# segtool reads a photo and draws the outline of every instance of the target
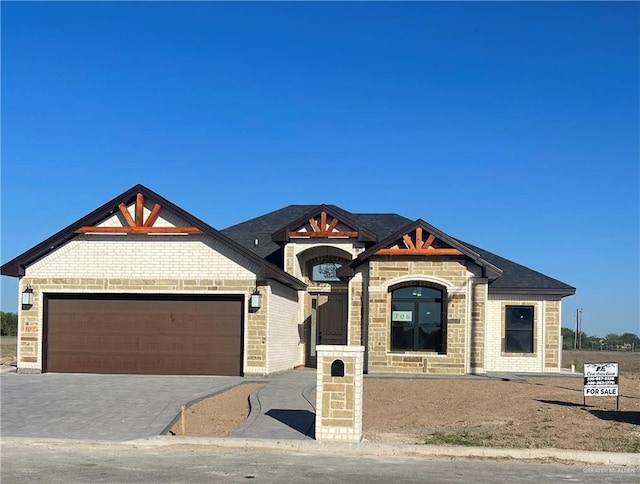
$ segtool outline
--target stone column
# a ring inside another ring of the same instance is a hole
[[[342,441],[359,442],[362,438],[362,403],[363,381],[363,366],[364,346],[318,345],[317,350],[316,421],[316,428],[315,432],[316,440],[325,441]]]

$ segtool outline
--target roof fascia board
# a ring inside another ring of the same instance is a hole
[[[329,215],[337,219],[342,223],[354,229],[358,232],[358,241],[365,242],[375,242],[377,238],[375,234],[346,216],[337,212],[325,204],[321,204],[311,210],[304,215],[295,220],[273,233],[271,237],[273,242],[280,243],[286,243],[290,241],[289,233],[296,228],[307,223],[310,218],[323,211]]]
[[[123,203],[128,204],[135,200],[138,193],[142,193],[146,199],[150,200],[177,214],[188,222],[216,240],[233,249],[258,265],[262,268],[266,263],[263,259],[241,245],[204,222],[143,185],[138,184],[88,214],[32,248],[1,266],[2,275],[20,277],[24,275],[24,268],[44,256],[52,250],[67,242],[78,235],[74,232],[79,226],[94,225],[110,215],[118,211],[118,204]],[[274,276],[278,275],[286,285],[296,288],[303,282],[274,266],[268,272]]]
[[[23,276],[25,267],[71,239],[78,235],[74,232],[78,227],[88,225],[94,225],[116,211],[119,203],[130,203],[139,191],[145,193],[148,189],[142,185],[138,184],[84,216],[28,250],[1,266],[0,271],[2,275],[17,277]],[[112,207],[115,207],[112,212]]]
[[[502,273],[501,269],[481,258],[479,254],[459,242],[425,221],[421,218],[409,223],[393,234],[363,252],[348,265],[354,269],[376,253],[380,249],[385,248],[392,243],[398,240],[405,234],[409,233],[419,227],[459,250],[477,264],[483,268],[483,276],[493,280],[497,279]],[[354,274],[349,275],[349,270],[344,266],[338,270],[339,277],[349,278]]]
[[[564,297],[574,295],[576,292],[576,288],[572,287],[562,288],[492,288],[489,283],[488,292],[492,294],[519,295],[551,295]]]
[[[261,277],[267,279],[272,279],[282,283],[296,290],[303,290],[308,286],[303,282],[291,275],[283,271],[276,266],[265,261],[260,272]]]

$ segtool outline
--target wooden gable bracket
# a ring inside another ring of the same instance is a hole
[[[87,226],[80,227],[75,233],[79,233],[132,234],[201,234],[204,232],[196,227],[191,226],[183,227],[152,227],[157,219],[161,208],[159,204],[155,204],[146,220],[144,220],[144,197],[142,193],[138,193],[136,197],[135,208],[134,212],[135,218],[133,218],[124,203],[120,203],[118,207],[128,226],[118,227],[109,227]]]
[[[309,237],[318,238],[323,238],[336,237],[345,238],[358,237],[358,231],[346,231],[342,232],[338,231],[334,231],[339,222],[334,216],[331,222],[327,223],[327,212],[322,210],[319,221],[312,217],[308,220],[312,230],[311,232],[289,232],[289,238],[305,238]]]
[[[403,235],[403,240],[405,247],[398,247],[382,249],[379,250],[374,254],[379,255],[460,255],[464,254],[460,250],[453,248],[433,248],[431,246],[435,240],[435,236],[430,234],[423,243],[423,231],[421,227],[416,227],[416,239],[414,243],[409,234]]]

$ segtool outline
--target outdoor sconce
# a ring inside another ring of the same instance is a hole
[[[254,311],[258,310],[261,306],[261,295],[257,289],[256,289],[250,297],[250,309]]]
[[[33,306],[33,291],[32,286],[28,285],[22,293],[22,306],[25,307],[29,308],[29,307]]]

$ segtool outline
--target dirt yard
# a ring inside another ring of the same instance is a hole
[[[17,336],[0,336],[0,367],[15,366],[17,359]]]
[[[545,377],[527,378],[525,382],[485,380],[405,379],[365,378],[363,427],[366,440],[380,443],[445,444],[517,448],[557,448],[622,452],[640,452],[640,353],[602,352],[564,352],[565,367],[574,363],[579,372],[583,361],[604,362],[617,360],[620,364],[620,411],[615,410],[616,401],[614,397],[587,398],[587,407],[583,409],[582,379],[574,377]],[[227,436],[244,420],[238,420],[239,414],[246,415],[250,385],[243,385],[226,393],[201,402],[187,412],[187,435]],[[180,431],[177,425],[172,431],[179,435]]]
[[[626,452],[640,452],[640,353],[576,351],[564,351],[563,356],[564,368],[574,364],[579,373],[584,362],[620,362],[620,411],[615,410],[616,401],[614,397],[587,398],[587,407],[583,408],[582,379],[574,377],[544,377],[528,378],[523,382],[490,380],[400,379],[365,378],[363,428],[366,440],[380,443],[445,444],[522,448],[556,448]],[[248,396],[259,384],[244,384],[220,395],[201,401],[186,411],[186,435],[223,437],[229,435],[245,421],[248,415]],[[0,337],[0,364],[4,367],[16,363],[16,337]],[[181,435],[181,425],[179,420],[172,430],[177,435]]]
[[[192,436],[206,436],[225,437],[229,435],[245,421],[249,413],[248,397],[252,391],[264,385],[253,383],[248,383],[233,388],[219,395],[201,401],[186,409],[185,416],[185,435]],[[172,427],[171,432],[176,435],[183,435],[181,419]]]

